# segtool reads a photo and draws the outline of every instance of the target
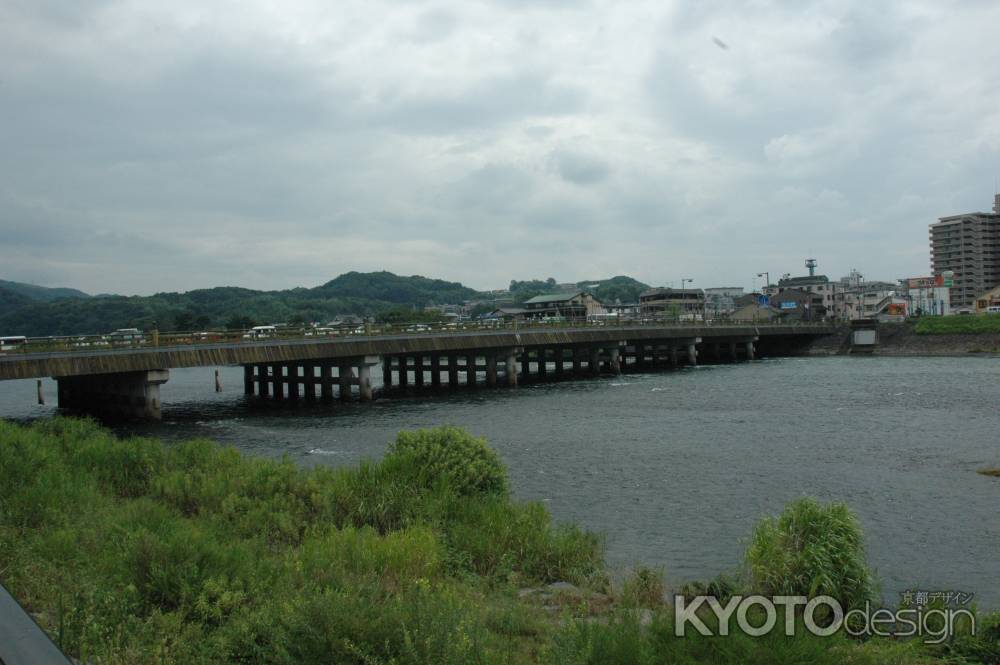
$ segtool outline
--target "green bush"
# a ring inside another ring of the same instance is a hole
[[[874,592],[872,576],[866,564],[862,530],[854,514],[843,502],[823,505],[810,498],[802,498],[787,505],[780,516],[764,518],[754,528],[746,558],[752,590],[765,595],[828,595],[835,598],[846,608],[858,606],[873,598]]]
[[[388,464],[400,464],[409,468],[424,487],[432,487],[439,483],[445,483],[456,493],[463,496],[480,495],[504,496],[507,492],[507,472],[496,452],[491,449],[483,438],[477,438],[460,428],[444,426],[438,428],[399,433],[384,462]]]

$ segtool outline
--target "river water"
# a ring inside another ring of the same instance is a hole
[[[222,368],[224,392],[215,394],[212,368],[174,370],[162,390],[164,422],[118,427],[122,430],[173,440],[203,435],[253,455],[288,456],[304,465],[352,465],[364,458],[378,458],[398,430],[454,423],[488,439],[507,463],[515,496],[544,502],[557,520],[570,521],[606,534],[609,564],[618,569],[640,564],[662,567],[671,586],[736,568],[752,526],[763,515],[778,513],[786,502],[804,495],[847,502],[858,514],[866,532],[870,563],[876,569],[885,599],[895,605],[902,589],[974,591],[979,607],[1000,609],[1000,480],[975,473],[978,468],[1000,466],[1000,358],[905,358],[835,357],[778,359],[603,378],[523,385],[516,389],[479,389],[382,397],[374,402],[261,408],[244,400],[241,368]],[[29,419],[54,414],[54,407],[34,405],[35,381],[0,382],[0,418]],[[55,402],[55,382],[46,381],[47,396]]]

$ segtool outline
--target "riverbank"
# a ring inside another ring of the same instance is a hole
[[[0,422],[0,565],[3,582],[70,655],[92,663],[314,663],[654,663],[669,657],[682,662],[937,662],[942,653],[916,644],[803,636],[714,639],[672,637],[672,612],[663,602],[661,576],[641,569],[617,589],[608,582],[600,537],[572,526],[555,526],[541,504],[516,502],[507,495],[506,470],[486,443],[453,428],[401,435],[382,460],[344,469],[303,469],[290,462],[248,457],[204,440],[168,445],[146,438],[119,439],[90,422],[52,418],[26,427]]]
[[[1000,328],[991,321],[984,325],[979,317],[936,317],[950,321],[911,320],[899,323],[878,323],[878,343],[871,351],[871,355],[881,356],[948,357],[976,355],[991,356],[1000,355]],[[809,342],[804,355],[821,356],[847,355],[851,352],[850,339],[851,329],[846,326],[836,334],[822,337]],[[993,316],[996,323],[1000,325],[1000,316]]]

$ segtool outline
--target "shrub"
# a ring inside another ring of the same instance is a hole
[[[874,596],[872,576],[866,565],[862,530],[854,514],[842,503],[822,505],[812,498],[803,498],[789,504],[778,518],[769,517],[760,521],[754,529],[746,556],[752,590],[765,595],[828,595],[837,599],[845,608],[858,606]]]
[[[507,477],[506,470],[498,455],[487,444],[485,439],[474,437],[466,431],[460,428],[446,426],[438,428],[399,433],[384,461],[388,465],[402,464],[415,474],[417,482],[426,487],[432,487],[443,482],[459,495],[505,496],[507,492]]]
[[[658,570],[644,566],[640,566],[625,580],[621,596],[627,605],[641,607],[656,607],[661,605],[664,599],[665,589],[662,570]]]

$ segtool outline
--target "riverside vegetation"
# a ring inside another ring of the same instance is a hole
[[[202,439],[172,446],[144,438],[119,439],[91,421],[57,418],[26,426],[0,421],[0,579],[68,654],[86,663],[354,663],[358,664],[629,663],[1000,663],[1000,621],[996,615],[981,617],[978,636],[963,635],[933,649],[916,642],[774,633],[764,637],[675,637],[660,572],[638,569],[617,589],[611,589],[598,536],[569,525],[555,526],[541,504],[514,501],[509,497],[505,467],[484,441],[454,427],[401,433],[382,460],[349,469],[301,469],[289,461],[252,458]],[[753,529],[742,574],[685,586],[684,593],[827,593],[852,606],[874,596],[858,522],[847,508],[803,499]]]

